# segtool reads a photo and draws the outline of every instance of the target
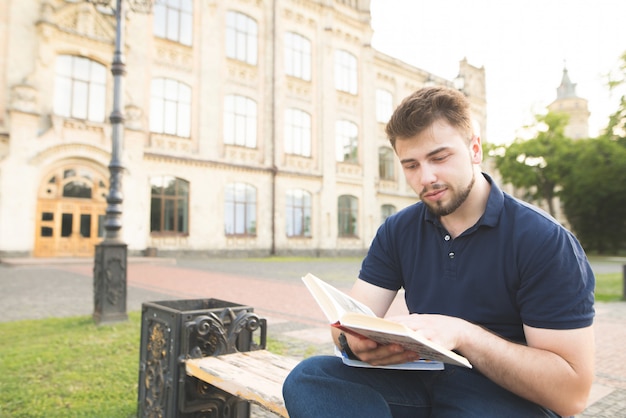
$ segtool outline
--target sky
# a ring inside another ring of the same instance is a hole
[[[522,134],[521,127],[533,123],[535,114],[546,112],[549,104],[556,99],[556,90],[561,81],[564,67],[568,69],[570,80],[577,85],[576,90],[578,96],[587,99],[590,113],[589,134],[593,138],[608,123],[608,116],[617,109],[620,94],[610,92],[607,86],[607,74],[616,70],[621,55],[626,52],[626,0],[371,0],[372,25],[374,32],[372,46],[379,51],[434,74],[452,80],[458,75],[459,62],[465,57],[472,66],[485,67],[487,98],[487,132],[482,134],[489,143],[508,143]]]

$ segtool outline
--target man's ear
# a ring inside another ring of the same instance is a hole
[[[481,137],[477,135],[473,135],[470,141],[470,152],[471,158],[473,163],[478,164],[482,163],[483,156],[482,145]]]

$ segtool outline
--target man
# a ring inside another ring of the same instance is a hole
[[[404,288],[409,315],[392,318],[420,332],[432,340],[467,357],[474,369],[446,365],[445,371],[406,371],[344,366],[340,358],[324,355],[305,360],[292,371],[283,388],[286,405],[291,418],[350,417],[551,417],[576,414],[584,410],[594,375],[593,291],[595,279],[582,248],[574,236],[546,214],[502,192],[488,175],[481,172],[482,150],[480,137],[474,133],[468,102],[463,94],[445,87],[423,88],[403,100],[385,129],[410,184],[421,200],[386,220],[377,233],[350,294],[384,317],[399,288]],[[384,346],[349,335],[339,335],[340,330],[332,329],[335,342],[346,353],[373,365],[388,365],[414,360],[420,356],[395,345]]]

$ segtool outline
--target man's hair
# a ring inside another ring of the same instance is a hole
[[[474,134],[469,102],[463,93],[448,87],[437,86],[419,89],[404,99],[394,112],[386,126],[386,133],[393,148],[395,149],[396,140],[410,138],[417,135],[430,126],[436,121],[442,119],[455,128],[462,134],[467,136],[468,143]]]

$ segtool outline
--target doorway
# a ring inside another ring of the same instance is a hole
[[[103,174],[84,163],[74,163],[65,165],[54,170],[45,177],[39,191],[37,204],[35,245],[33,253],[37,257],[93,257],[95,250],[95,245],[102,241],[104,234],[104,219],[106,207],[106,194],[108,190],[108,185]]]

